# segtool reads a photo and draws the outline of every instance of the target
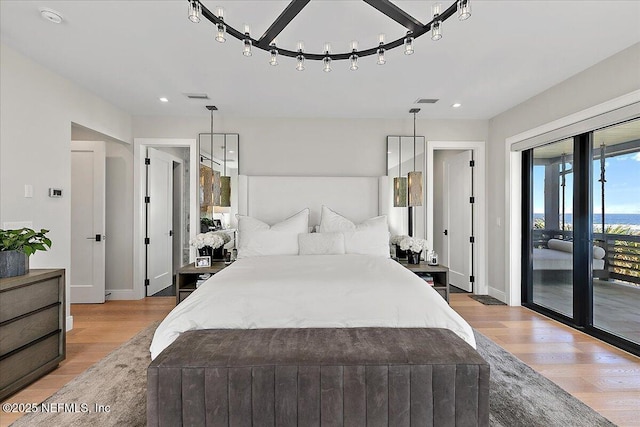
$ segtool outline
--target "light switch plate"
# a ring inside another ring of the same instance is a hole
[[[27,198],[32,198],[33,196],[33,186],[29,184],[25,184],[24,189],[24,197]]]

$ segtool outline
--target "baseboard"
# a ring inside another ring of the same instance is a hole
[[[501,291],[491,287],[489,287],[488,290],[488,294],[493,297],[507,304],[508,304],[506,298],[506,293],[503,291]]]
[[[69,331],[73,329],[73,316],[70,315],[66,317],[66,331]]]
[[[108,289],[105,291],[107,295],[105,300],[136,300],[140,299],[136,292],[132,289],[122,290],[112,289]]]

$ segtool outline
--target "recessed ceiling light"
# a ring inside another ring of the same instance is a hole
[[[169,102],[168,98],[164,97],[160,97],[159,100],[164,103],[165,103]]]
[[[63,20],[63,18],[61,14],[51,9],[45,8],[41,8],[43,9],[40,9],[41,16],[45,19],[51,22],[56,24],[60,24]]]
[[[462,104],[460,103],[456,103],[452,104],[452,106],[453,108],[457,108],[461,107]]]
[[[233,153],[236,151],[232,150],[228,150],[229,153]]]

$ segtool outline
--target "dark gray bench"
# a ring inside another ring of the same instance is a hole
[[[489,426],[489,365],[475,350],[452,332],[444,329],[397,328],[346,328],[342,329],[292,329],[202,330],[185,332],[152,362],[148,369],[147,404],[147,422],[149,426],[264,426],[478,426]]]

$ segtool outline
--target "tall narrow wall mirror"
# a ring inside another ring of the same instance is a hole
[[[415,171],[422,172],[423,180],[425,176],[425,136],[415,136],[415,148],[413,136],[387,136],[387,166],[388,186],[390,206],[388,206],[390,231],[392,235],[412,235],[413,237],[426,238],[426,207],[424,202],[426,198],[426,185],[422,184],[422,206],[408,207],[406,181],[399,180],[393,178],[407,178],[408,173]],[[409,215],[409,209],[413,209],[412,215]],[[413,222],[410,227],[410,216]]]
[[[238,185],[239,163],[239,134],[231,133],[214,133],[212,138],[210,133],[201,133],[198,137],[200,162],[199,179],[200,233],[221,228],[236,228],[236,214],[238,210]]]

